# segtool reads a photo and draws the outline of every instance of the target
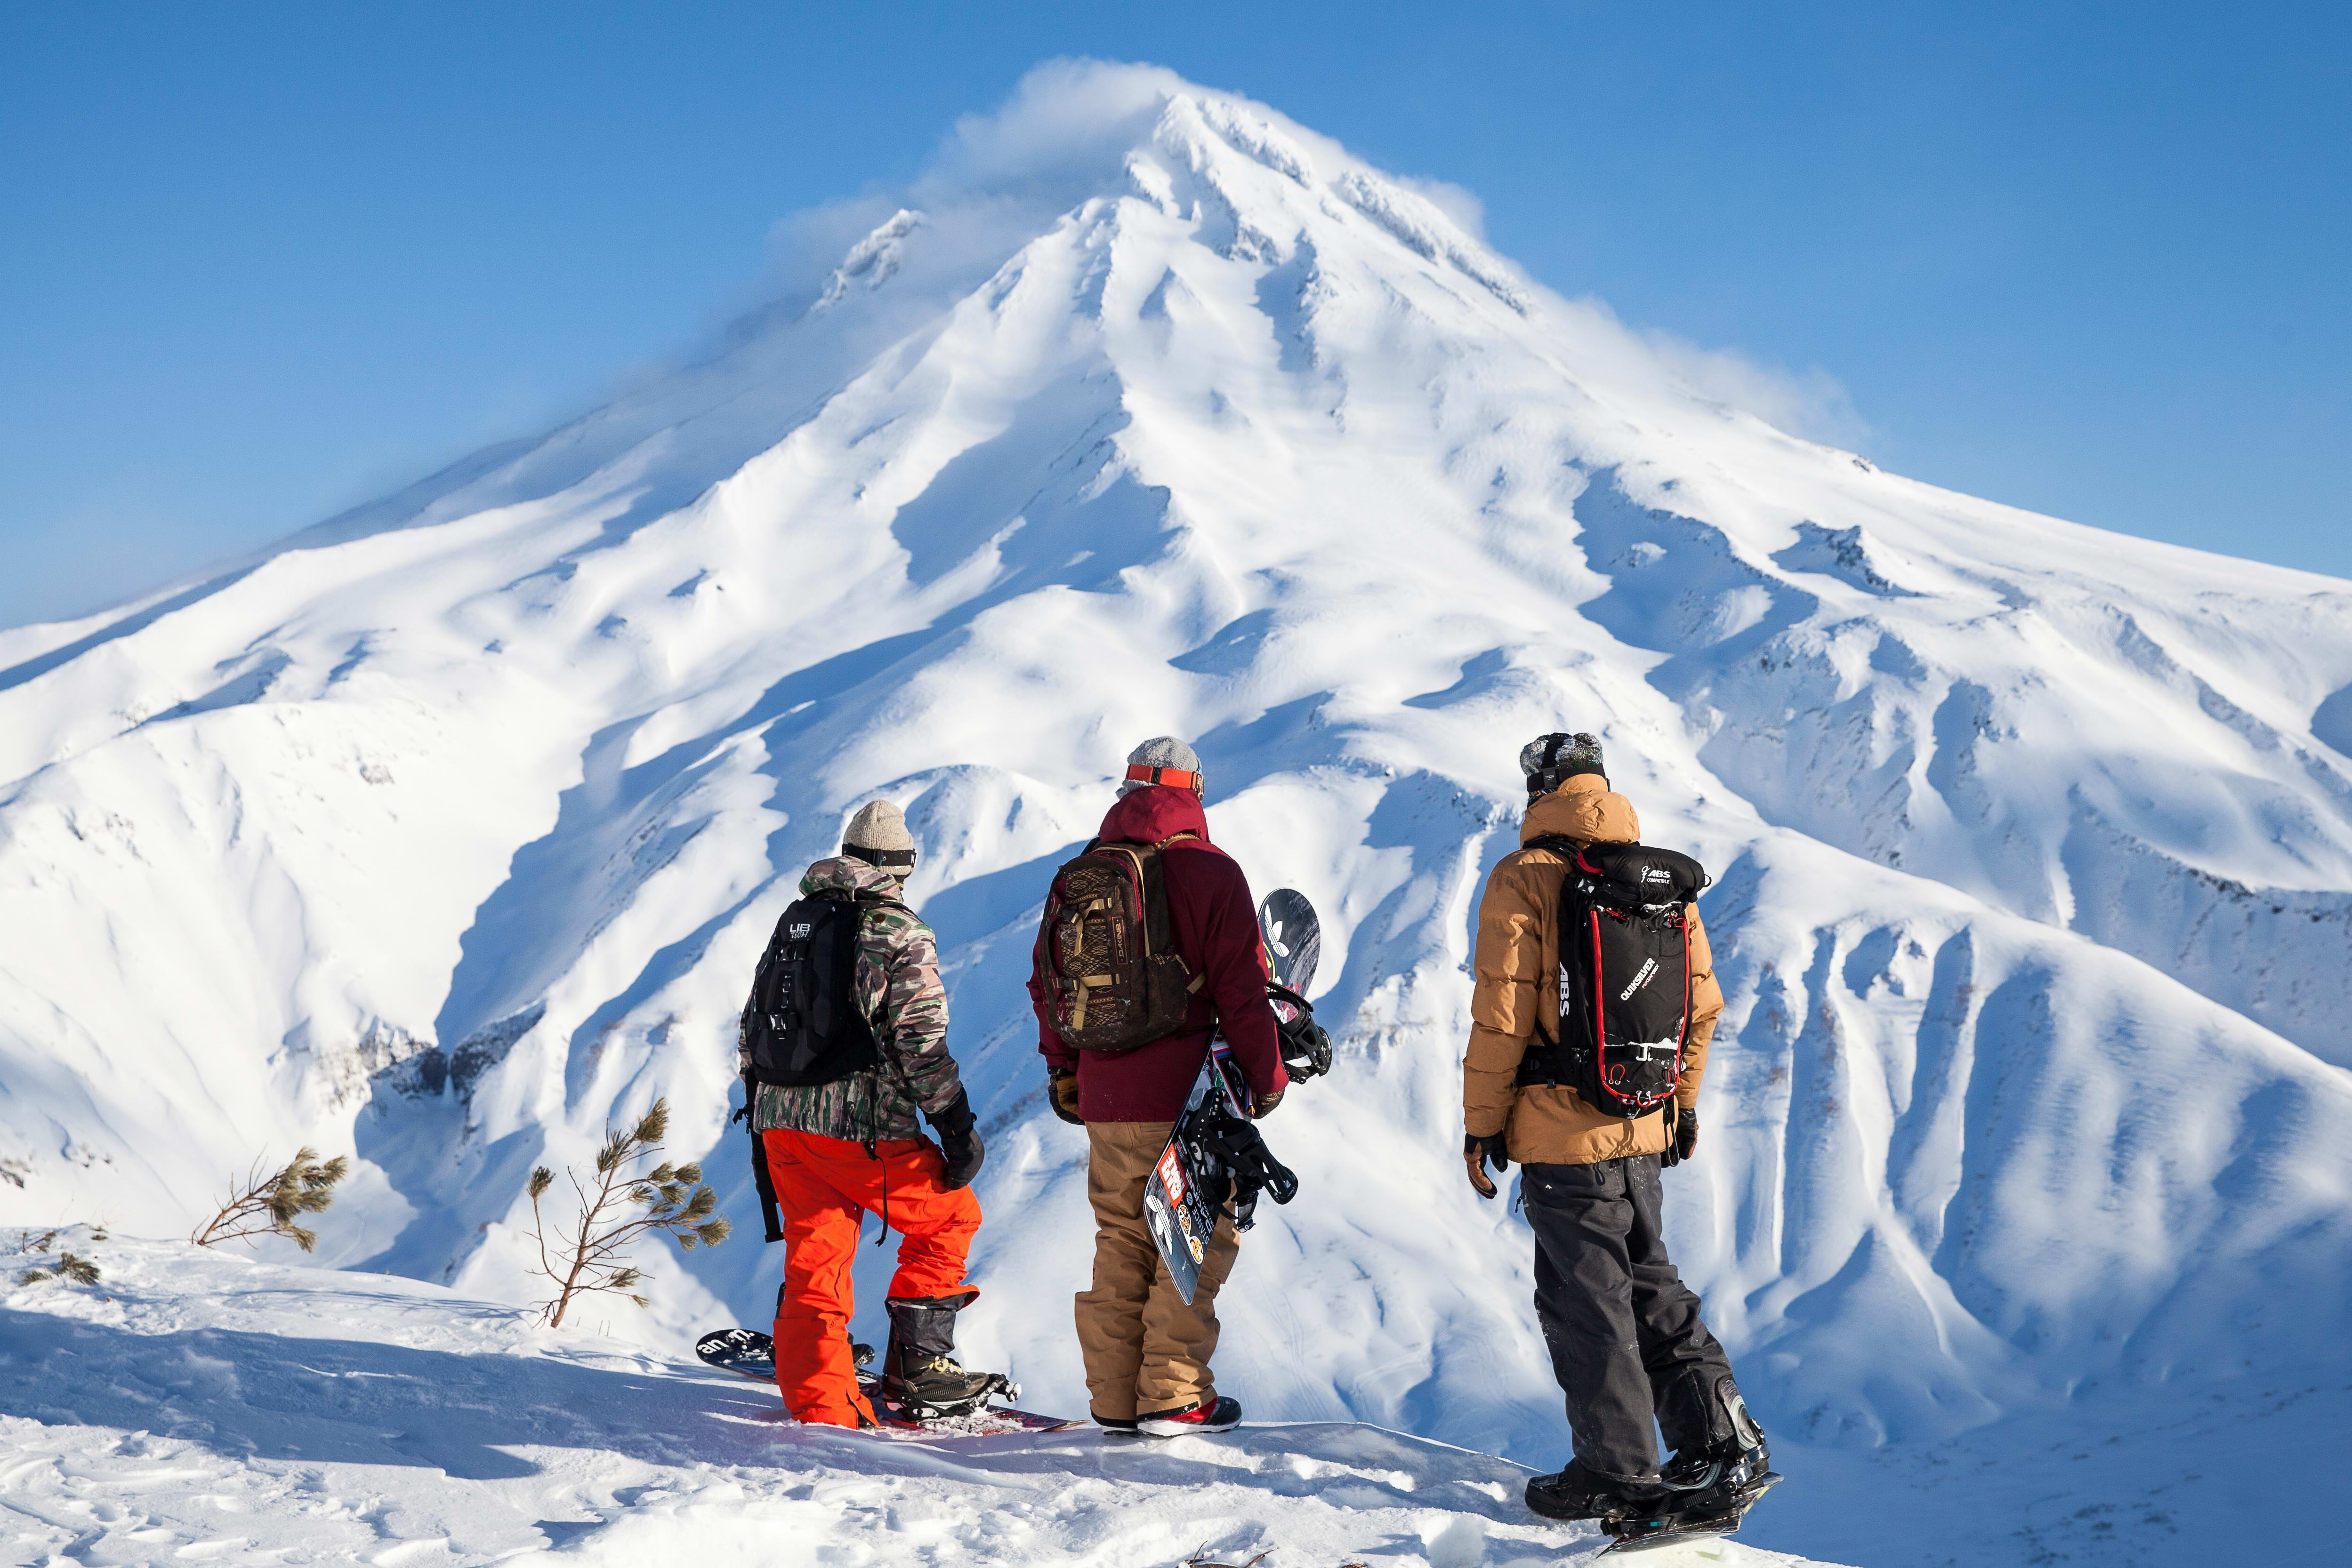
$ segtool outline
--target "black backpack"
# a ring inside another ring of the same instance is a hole
[[[1696,861],[1675,852],[1631,843],[1594,843],[1579,850],[1572,841],[1547,835],[1528,846],[1550,849],[1570,858],[1559,908],[1559,1004],[1561,1038],[1557,1042],[1539,1036],[1523,1060],[1517,1083],[1566,1084],[1596,1111],[1630,1119],[1655,1112],[1670,1103],[1679,1082],[1691,1024],[1689,906],[1711,879]]]
[[[744,1015],[752,1082],[804,1087],[835,1082],[880,1062],[878,1043],[871,1024],[856,1004],[856,974],[861,914],[851,899],[830,895],[795,901],[782,915],[760,964]]]

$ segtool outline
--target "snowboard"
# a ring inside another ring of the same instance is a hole
[[[865,1375],[861,1365],[859,1387],[873,1407],[884,1431],[894,1434],[980,1436],[1018,1432],[1047,1432],[1069,1429],[1086,1423],[1003,1406],[987,1405],[959,1414],[948,1415],[903,1409],[885,1399],[878,1378]],[[771,1335],[741,1327],[707,1333],[696,1343],[697,1355],[707,1364],[755,1381],[773,1385],[775,1372]],[[1000,1378],[998,1393],[1009,1402],[1019,1398],[1019,1386]]]
[[[1143,1207],[1147,1223],[1178,1294],[1190,1306],[1219,1213],[1211,1195],[1220,1190],[1221,1163],[1203,1145],[1203,1134],[1223,1114],[1247,1123],[1251,1092],[1221,1032],[1217,1034],[1144,1189]],[[1257,911],[1260,926],[1277,984],[1303,996],[1319,956],[1319,923],[1309,901],[1296,890],[1286,888],[1268,894]]]
[[[1320,933],[1318,917],[1307,896],[1294,889],[1284,888],[1269,893],[1260,905],[1258,915],[1261,932],[1278,984],[1303,996],[1319,961]]]
[[[1614,1539],[1599,1555],[1630,1554],[1660,1550],[1680,1543],[1726,1537],[1737,1532],[1746,1513],[1767,1490],[1784,1478],[1769,1469],[1738,1492],[1732,1507],[1703,1513],[1668,1513],[1647,1518],[1604,1521],[1601,1529]]]

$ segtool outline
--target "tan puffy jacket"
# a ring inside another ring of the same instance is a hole
[[[1482,1137],[1507,1128],[1508,1151],[1514,1161],[1574,1165],[1664,1151],[1667,1121],[1663,1113],[1628,1120],[1594,1111],[1566,1085],[1514,1087],[1514,1079],[1538,1030],[1557,1040],[1556,923],[1567,860],[1550,850],[1522,848],[1499,862],[1488,879],[1478,915],[1471,1032],[1464,1066],[1465,1131]],[[1639,823],[1632,804],[1595,775],[1578,775],[1529,804],[1521,829],[1521,841],[1559,834],[1581,843],[1639,841]],[[1677,1105],[1695,1108],[1708,1047],[1724,1004],[1705,931],[1694,906],[1690,920],[1692,1022]]]

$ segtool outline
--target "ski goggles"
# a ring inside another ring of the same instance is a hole
[[[1139,764],[1128,766],[1125,776],[1128,780],[1187,788],[1198,795],[1203,791],[1202,778],[1200,772]]]

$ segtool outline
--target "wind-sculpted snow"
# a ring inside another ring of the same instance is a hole
[[[169,1244],[91,1241],[86,1231],[68,1239],[99,1258],[106,1295],[58,1286],[12,1291],[0,1307],[0,1425],[10,1459],[0,1478],[0,1551],[12,1562],[299,1563],[741,1563],[940,1561],[971,1564],[1239,1563],[1471,1564],[1590,1563],[1603,1542],[1591,1526],[1547,1524],[1517,1506],[1527,1472],[1506,1461],[1360,1425],[1269,1426],[1161,1444],[1105,1438],[1097,1429],[919,1441],[797,1426],[751,1384],[590,1333],[551,1334],[517,1311],[410,1281],[245,1263]],[[1750,1568],[1804,1568],[1800,1559],[1730,1544],[1699,1559]]]
[[[1213,831],[1261,887],[1300,887],[1327,921],[1320,1008],[1339,1057],[1267,1125],[1305,1193],[1260,1222],[1231,1294],[1220,1375],[1269,1417],[1367,1420],[1533,1462],[1556,1460],[1565,1434],[1531,1314],[1524,1224],[1464,1190],[1457,1083],[1476,889],[1517,836],[1519,744],[1552,727],[1595,729],[1651,840],[1688,848],[1718,875],[1705,904],[1730,1003],[1706,1086],[1701,1155],[1668,1176],[1674,1245],[1777,1433],[1903,1456],[2185,1385],[2234,1399],[2346,1343],[2352,1162],[2352,585],[2104,534],[1922,486],[1727,408],[1604,312],[1527,281],[1433,201],[1261,107],[1137,68],[1047,71],[908,192],[805,221],[834,246],[706,361],[536,443],[509,445],[210,578],[75,625],[0,632],[0,1206],[28,1218],[184,1228],[230,1169],[304,1141],[361,1159],[321,1256],[527,1301],[520,1186],[534,1163],[585,1160],[608,1122],[667,1095],[678,1149],[740,1174],[748,1145],[727,1131],[734,1009],[793,878],[873,792],[902,801],[926,852],[910,892],[939,931],[962,1059],[991,1146],[970,1358],[1007,1364],[1049,1404],[1083,1399],[1066,1312],[1090,1253],[1078,1135],[1045,1113],[1022,980],[1049,870],[1093,830],[1132,741],[1178,732],[1206,758]],[[778,1271],[732,1174],[733,1242],[656,1266],[651,1312],[614,1326],[674,1352],[694,1327],[766,1312]]]

